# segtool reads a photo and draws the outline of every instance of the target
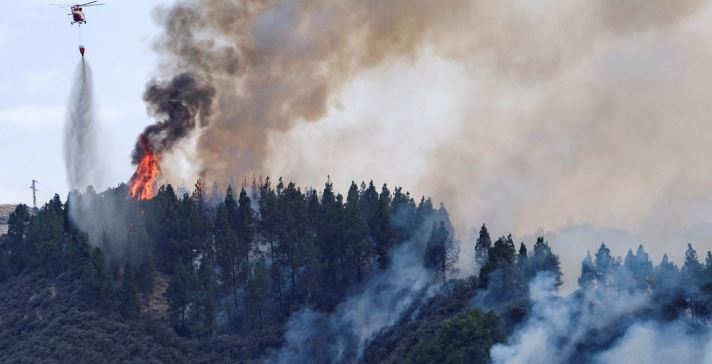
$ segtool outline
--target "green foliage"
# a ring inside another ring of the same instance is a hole
[[[425,267],[435,270],[442,278],[444,283],[446,280],[446,276],[453,268],[458,259],[458,254],[457,247],[443,221],[438,224],[434,224],[425,250],[424,263]]]
[[[378,201],[378,206],[370,224],[370,229],[375,241],[375,254],[380,268],[385,269],[389,264],[389,253],[396,237],[396,233],[390,220],[391,214],[391,199],[390,192],[385,183],[381,190]]]
[[[549,244],[545,241],[543,237],[538,237],[536,242],[535,242],[532,255],[526,258],[527,262],[526,264],[520,264],[520,266],[525,266],[524,273],[524,278],[528,281],[532,279],[538,274],[542,272],[547,272],[551,274],[555,280],[555,283],[558,288],[562,283],[562,276],[559,258],[553,253]],[[526,249],[522,252],[520,248],[520,254],[518,258],[518,262],[522,260],[522,253],[526,254]]]
[[[25,205],[19,206],[11,219],[10,233],[0,255],[0,275],[7,259],[11,263],[10,276],[23,272],[56,275],[69,272],[77,278],[88,303],[103,310],[113,310],[128,319],[140,319],[144,305],[159,306],[163,277],[167,278],[168,320],[178,333],[187,337],[211,336],[219,332],[247,334],[276,332],[292,312],[306,304],[328,312],[339,303],[354,284],[388,267],[390,250],[412,238],[419,224],[439,219],[451,227],[444,209],[435,210],[430,199],[423,198],[417,206],[409,194],[398,187],[392,195],[385,183],[378,192],[373,182],[359,186],[353,183],[346,198],[335,192],[331,181],[327,181],[321,194],[313,189],[303,191],[293,183],[286,183],[280,178],[274,189],[268,177],[264,183],[253,182],[252,190],[241,189],[237,197],[229,187],[221,202],[213,204],[206,200],[202,188],[179,198],[171,185],[161,186],[153,199],[142,201],[128,199],[125,185],[98,194],[91,189],[85,194],[71,193],[67,205],[56,196],[32,217]],[[91,205],[91,213],[117,218],[101,226],[89,226],[86,234],[73,224],[68,209]],[[217,326],[217,311],[227,312],[226,325]],[[97,248],[90,250],[89,237]],[[144,311],[153,315],[153,308]]]
[[[375,206],[366,206],[366,202],[373,203],[365,199],[369,190],[367,190],[362,201],[356,184],[353,181],[348,192],[343,215],[344,223],[343,239],[345,259],[348,263],[355,273],[357,282],[362,279],[363,267],[373,253],[366,237],[367,228],[366,217],[375,215]],[[377,196],[374,202],[377,203]]]
[[[140,309],[139,307],[138,290],[136,282],[136,277],[129,262],[125,264],[123,272],[123,278],[118,293],[118,298],[117,303],[119,312],[126,318],[134,318],[138,317]]]
[[[402,242],[410,240],[417,227],[416,222],[416,206],[414,201],[407,192],[404,194],[401,187],[396,187],[394,191],[391,203],[389,220],[391,221],[394,229],[394,240],[398,242]]]
[[[215,270],[212,259],[209,255],[203,257],[201,261],[197,279],[194,279],[194,286],[191,293],[192,293],[194,304],[190,330],[193,336],[202,337],[213,335],[216,331],[217,327],[216,319],[217,311],[217,305],[215,297],[216,281]]]
[[[249,316],[252,320],[251,325],[261,331],[263,328],[267,313],[267,301],[269,297],[269,273],[266,261],[262,256],[257,262],[249,279],[247,288],[249,301],[248,300]]]
[[[43,207],[28,223],[25,233],[26,235],[20,247],[21,255],[20,260],[23,266],[32,269],[41,269],[43,273],[57,273],[66,263],[60,259],[62,246],[65,241],[64,228],[64,220],[62,207],[62,203],[57,194],[53,199]],[[52,260],[56,264],[49,264]]]
[[[516,253],[513,241],[511,235],[507,237],[500,237],[494,244],[492,248],[487,251],[488,259],[486,264],[480,271],[481,282],[485,285],[489,282],[491,274],[498,270],[504,270],[507,276],[507,280],[510,281],[514,280],[513,274],[516,256]]]
[[[490,249],[492,245],[490,236],[484,223],[480,229],[479,234],[475,241],[475,262],[477,266],[481,267],[485,265],[488,260],[488,254]]]
[[[420,364],[433,363],[473,364],[490,362],[489,351],[494,344],[504,339],[496,315],[491,312],[485,312],[475,309],[452,319],[444,321],[433,337],[424,339],[406,361],[408,363]]]
[[[109,309],[113,303],[115,291],[114,282],[113,278],[106,264],[106,260],[102,251],[98,248],[94,248],[81,273],[82,287],[82,291],[88,302],[104,309]]]
[[[24,238],[25,234],[25,230],[28,223],[30,219],[30,215],[28,207],[24,204],[16,205],[15,211],[10,214],[8,221],[8,230],[7,234],[10,241],[8,242],[17,244],[22,242]]]
[[[190,298],[191,290],[193,285],[192,278],[182,263],[176,263],[172,280],[166,291],[166,297],[170,308],[169,313],[170,313],[171,321],[179,334],[188,335],[187,314],[188,306],[190,303]]]

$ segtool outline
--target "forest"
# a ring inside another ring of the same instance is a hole
[[[666,257],[654,265],[642,245],[619,258],[605,245],[582,259],[578,290],[565,296],[557,291],[563,280],[558,256],[543,238],[517,244],[510,234],[494,238],[483,224],[470,241],[458,241],[445,206],[425,197],[417,199],[399,187],[353,182],[344,197],[327,181],[320,191],[266,178],[220,193],[215,186],[209,194],[200,180],[192,192],[163,185],[152,200],[131,200],[125,184],[97,194],[92,188],[83,193],[72,192],[64,201],[57,195],[37,211],[20,204],[10,216],[8,233],[0,238],[0,347],[10,362],[61,361],[160,362],[391,363],[587,363],[616,362],[642,332],[654,342],[673,329],[683,333],[676,336],[692,349],[677,359],[703,363],[712,313],[712,252],[701,260],[690,244],[680,268]],[[456,268],[465,264],[480,274],[465,276]],[[472,243],[474,256],[459,253],[463,245]]]

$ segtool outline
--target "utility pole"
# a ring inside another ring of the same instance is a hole
[[[37,205],[36,194],[39,190],[37,188],[37,183],[39,182],[33,179],[32,182],[32,184],[29,188],[32,190],[33,194],[33,213],[36,214],[38,210]]]

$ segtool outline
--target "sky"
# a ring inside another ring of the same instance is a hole
[[[372,2],[363,11],[376,11],[364,21],[379,30],[404,18],[426,29],[421,42],[401,54],[394,52],[376,63],[345,75],[335,71],[325,110],[316,120],[290,120],[288,126],[269,129],[262,170],[251,172],[294,180],[298,185],[321,188],[329,175],[339,191],[345,192],[351,180],[401,185],[415,196],[432,195],[435,203],[444,202],[463,242],[463,270],[471,266],[469,231],[486,223],[495,237],[512,233],[518,241],[545,235],[564,262],[565,284],[571,287],[580,268],[580,259],[605,241],[618,256],[644,243],[657,263],[664,252],[680,263],[687,242],[695,244],[700,256],[712,248],[712,8],[707,1],[446,1],[431,18],[430,1],[417,1],[418,11],[402,12],[399,1]],[[38,179],[40,203],[67,191],[62,142],[70,82],[79,60],[77,26],[70,26],[67,10],[48,6],[43,0],[10,1],[0,13],[0,203],[31,203],[31,179]],[[108,168],[101,189],[126,181],[134,171],[129,160],[137,135],[154,120],[147,115],[142,96],[148,81],[157,75],[159,56],[152,46],[161,34],[155,20],[155,7],[172,1],[107,1],[109,5],[87,8],[83,39],[93,71],[100,146]],[[333,5],[335,2],[311,0],[332,11],[321,13],[327,30],[302,27],[294,31],[283,24],[311,25],[307,6],[303,12],[287,0],[276,11],[253,15],[256,26],[247,31],[256,43],[265,43],[262,56],[274,57],[286,83],[274,78],[274,89],[288,102],[301,63],[283,61],[294,57],[305,65],[328,66],[331,52],[316,53],[312,60],[302,47],[327,46],[333,39],[350,41],[349,34],[361,35],[362,23],[348,24],[351,12]],[[211,125],[213,136],[230,135],[216,161],[229,159],[235,169],[222,171],[234,183],[245,177],[240,165],[251,135],[242,135],[242,110],[222,108]],[[197,132],[164,157],[162,182],[192,187],[200,164],[194,162],[201,149]],[[347,62],[359,49],[335,47]],[[252,69],[271,70],[271,57]],[[215,7],[234,3],[211,2]],[[274,100],[257,98],[272,106]]]
[[[38,202],[42,203],[58,193],[64,198],[68,191],[63,156],[63,134],[67,103],[71,89],[71,81],[80,56],[78,50],[79,30],[77,25],[71,25],[67,9],[49,6],[50,1],[24,0],[4,3],[0,16],[0,103],[0,181],[0,203],[32,203],[32,195],[29,188],[32,178],[39,181]],[[108,5],[86,8],[87,25],[83,25],[81,31],[87,51],[86,56],[94,71],[97,121],[103,137],[101,147],[105,153],[109,174],[105,179],[114,185],[131,177],[132,169],[128,159],[137,134],[152,121],[146,114],[142,96],[146,81],[155,67],[155,55],[151,45],[159,30],[152,18],[152,9],[162,1],[137,1],[107,1]]]

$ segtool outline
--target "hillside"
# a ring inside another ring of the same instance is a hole
[[[255,341],[235,336],[217,336],[202,340],[179,337],[165,321],[153,319],[151,314],[128,320],[117,313],[99,309],[88,304],[83,296],[80,281],[69,273],[64,273],[52,278],[24,274],[0,283],[0,302],[4,302],[0,314],[0,350],[3,354],[2,362],[129,363],[220,363],[249,362],[261,350]]]
[[[7,231],[7,223],[9,216],[14,210],[16,206],[17,205],[9,204],[0,204],[0,235],[5,234]]]
[[[346,197],[334,192],[329,182],[320,194],[280,182],[273,189],[269,183],[235,194],[228,188],[221,202],[209,207],[200,195],[177,197],[171,186],[161,187],[153,199],[146,201],[127,200],[125,185],[96,195],[71,196],[68,205],[56,196],[33,215],[24,207],[16,209],[12,236],[0,236],[0,349],[6,362],[337,363],[572,363],[626,362],[619,355],[630,350],[643,333],[663,343],[673,331],[676,347],[685,347],[689,356],[660,361],[675,363],[704,363],[704,340],[712,336],[712,253],[707,253],[703,264],[691,244],[687,246],[684,264],[678,267],[666,257],[654,265],[642,245],[621,259],[605,245],[583,259],[578,291],[564,297],[556,292],[562,281],[559,258],[542,236],[532,244],[521,243],[517,249],[511,235],[492,239],[484,225],[472,242],[455,242],[444,206],[436,210],[425,197],[418,203],[397,187],[392,194],[384,184],[379,194],[373,184],[352,185]],[[461,264],[480,267],[478,276],[456,277],[452,269],[459,256],[453,245],[474,244],[475,256],[460,255]],[[70,207],[92,212],[92,216],[112,216],[110,221],[93,220],[81,230],[71,222]],[[535,361],[519,360],[537,354]],[[256,199],[257,212],[249,196]]]

